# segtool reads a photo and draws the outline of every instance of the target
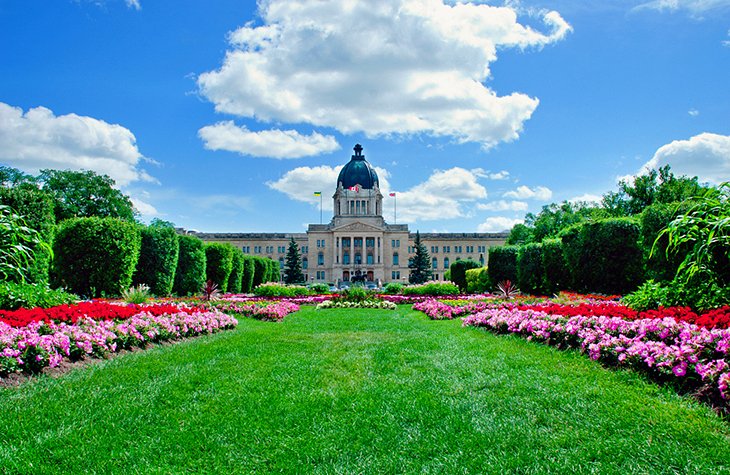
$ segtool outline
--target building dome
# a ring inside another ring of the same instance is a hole
[[[372,189],[376,186],[380,187],[377,174],[367,161],[362,153],[363,148],[359,143],[354,147],[355,155],[351,155],[351,160],[341,170],[338,177],[338,185],[341,184],[343,188],[349,188],[359,184],[362,189]]]

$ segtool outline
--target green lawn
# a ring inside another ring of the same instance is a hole
[[[730,425],[705,408],[628,372],[609,371],[575,352],[564,352],[509,336],[495,336],[477,329],[462,329],[459,321],[432,321],[403,305],[396,311],[303,309],[279,324],[242,319],[236,330],[97,362],[55,379],[44,377],[16,388],[0,389],[0,473],[531,473],[704,473],[730,473]]]

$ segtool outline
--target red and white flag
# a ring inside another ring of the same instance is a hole
[[[396,193],[394,192],[392,192],[390,193],[389,194],[390,197],[395,197],[396,195]]]

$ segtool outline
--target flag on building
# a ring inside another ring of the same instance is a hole
[[[349,187],[349,190],[352,191],[359,192],[359,185],[356,185]]]
[[[321,196],[321,191],[316,191],[315,193],[314,191],[314,196]]]
[[[390,193],[389,194],[390,197],[395,197],[396,195],[396,193],[394,192],[392,192]]]

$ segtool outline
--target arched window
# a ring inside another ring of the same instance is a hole
[[[450,262],[448,257],[444,258],[444,267],[445,269],[449,269],[450,267]]]
[[[368,253],[366,259],[367,265],[373,265],[374,263],[374,258],[372,253]]]
[[[484,266],[485,259],[484,261],[484,255],[482,254],[480,254],[479,261],[482,266]]]
[[[318,255],[317,261],[318,265],[324,265],[324,256],[323,252],[319,252]]]
[[[305,256],[302,260],[302,269],[304,270],[308,269],[308,258],[306,257]]]
[[[343,264],[348,265],[350,264],[350,256],[349,251],[344,251],[343,256]]]
[[[434,257],[433,259],[432,257],[432,269],[436,270],[438,265],[438,259]]]
[[[354,262],[357,266],[358,265],[362,264],[362,257],[361,253],[357,252],[354,256]]]
[[[283,268],[284,268],[284,258],[282,257],[280,257],[279,260],[280,269]]]
[[[399,256],[397,252],[395,252],[392,257],[393,259],[393,265],[395,265],[395,266],[399,265]]]

